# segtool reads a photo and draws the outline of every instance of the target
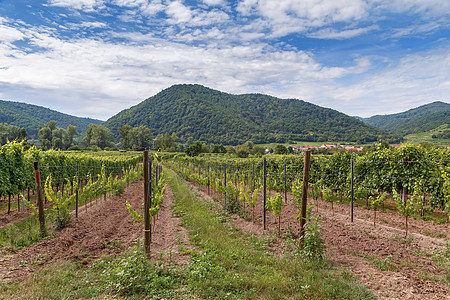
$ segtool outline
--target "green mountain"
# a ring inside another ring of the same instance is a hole
[[[121,112],[107,120],[103,125],[111,129],[117,136],[117,128],[127,124],[133,127],[143,125],[149,127],[153,134],[170,133],[175,132],[185,142],[190,136],[195,140],[232,145],[240,144],[250,140],[256,143],[299,141],[340,141],[369,142],[393,137],[384,131],[368,125],[361,121],[334,110],[317,106],[301,100],[291,99],[282,99],[260,94],[232,95],[198,85],[183,84],[170,87],[149,98],[137,105]]]
[[[66,128],[69,124],[77,126],[77,132],[82,135],[87,129],[87,128],[90,123],[99,124],[103,123],[103,121],[87,118],[82,118],[69,115],[62,113],[43,107],[24,103],[0,100],[0,123],[6,123],[24,128],[25,128],[29,136],[30,137],[37,136],[38,128],[46,124],[51,120],[55,120],[57,128]]]
[[[367,118],[363,118],[362,120],[367,123],[378,128],[386,130],[398,135],[404,136],[410,134],[425,132],[446,124],[450,124],[450,104],[438,101],[425,105],[400,113],[388,115],[378,115]]]

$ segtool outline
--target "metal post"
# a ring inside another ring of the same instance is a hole
[[[148,256],[150,256],[150,222],[149,207],[150,209],[149,202],[149,167],[148,150],[144,151],[143,161],[144,188],[144,253]]]
[[[253,161],[253,171],[252,176],[253,188],[253,192],[255,189],[255,165]]]
[[[149,210],[152,206],[152,166],[152,160],[149,160],[148,175],[148,190],[149,198],[148,200],[149,204],[148,203]],[[152,228],[153,226],[151,218],[149,216],[149,223],[150,221],[149,230],[150,231],[149,233],[150,243],[152,240]]]

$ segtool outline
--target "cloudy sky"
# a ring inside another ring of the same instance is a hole
[[[74,115],[105,120],[122,110],[136,104],[170,86],[179,83],[197,83],[222,91],[236,94],[257,92],[284,98],[297,98],[352,115],[367,116],[399,112],[438,100],[450,102],[450,0],[440,0],[183,0],[0,0],[0,99],[31,103]]]

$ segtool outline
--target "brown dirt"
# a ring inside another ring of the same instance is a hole
[[[14,199],[11,199],[11,203],[12,207],[14,204],[14,207],[8,215],[7,211],[7,207],[8,199],[4,199],[0,200],[0,203],[2,203],[4,207],[0,213],[0,228],[1,228],[11,223],[19,221],[28,217],[32,214],[32,210],[26,206],[24,210],[21,202],[20,212],[17,208],[17,196],[15,196]],[[45,208],[51,207],[52,203],[47,201],[44,205]],[[35,202],[34,204],[37,206]]]
[[[319,209],[314,208],[312,215],[321,217],[323,221],[322,225],[322,233],[327,249],[326,255],[336,266],[340,266],[350,271],[380,299],[450,299],[450,287],[444,283],[425,279],[424,276],[446,276],[445,270],[439,268],[431,258],[431,253],[444,244],[449,238],[448,224],[433,224],[432,222],[411,218],[408,223],[409,231],[408,237],[405,239],[404,217],[400,215],[391,213],[377,212],[377,222],[375,228],[373,224],[373,211],[359,207],[355,207],[354,222],[350,220],[350,205],[334,203],[334,213],[329,204],[319,199],[318,203]],[[261,192],[255,211],[255,222],[248,221],[235,215],[232,218],[234,225],[251,234],[276,236],[277,232],[278,220],[270,211],[266,211],[266,230],[263,229],[262,213],[263,209]],[[281,220],[282,236],[288,230],[298,237],[299,233],[299,224],[296,220],[298,210],[294,202],[292,195],[288,195],[288,199],[283,209]],[[277,254],[281,255],[284,238],[275,238],[270,250]],[[212,197],[218,201],[223,201],[223,196],[212,191]],[[208,198],[207,188],[196,185]],[[247,211],[251,214],[251,209],[247,206]],[[267,197],[275,193],[268,192]]]
[[[79,211],[79,217],[75,219],[55,237],[43,240],[22,250],[15,250],[9,247],[0,249],[0,280],[5,282],[22,280],[41,266],[62,260],[68,260],[81,261],[88,266],[96,259],[105,255],[116,255],[135,243],[137,239],[142,237],[143,226],[133,220],[126,208],[125,202],[128,201],[138,211],[142,205],[143,182],[138,182],[130,185],[121,196],[108,196],[106,200],[93,201],[88,208],[82,206]],[[178,253],[177,249],[178,245],[183,244],[190,249],[186,230],[180,226],[180,219],[171,215],[172,194],[168,186],[166,194],[155,224],[151,249],[153,259],[158,259],[164,256],[161,252],[171,252],[170,259],[176,262],[183,263],[187,262],[189,258],[186,254]]]

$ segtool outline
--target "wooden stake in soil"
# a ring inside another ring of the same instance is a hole
[[[144,171],[143,169],[144,177],[144,251],[147,256],[150,256],[150,222],[149,207],[150,209],[149,202],[148,191],[149,169],[148,150],[144,151],[143,161],[143,165]]]
[[[34,162],[35,178],[36,184],[36,188],[38,204],[38,209],[39,215],[40,231],[41,237],[45,237],[47,234],[45,226],[45,221],[44,208],[42,199],[41,194],[41,186],[39,168],[39,164],[38,162]]]
[[[307,193],[309,177],[310,163],[310,156],[311,152],[309,151],[305,151],[304,164],[303,182],[302,191],[302,204],[301,209],[300,230],[300,243],[302,242],[304,234],[304,229],[306,221],[307,201]]]
[[[266,162],[266,158],[264,158],[263,161],[263,226],[265,231],[266,229],[266,191],[266,181],[267,177]]]

